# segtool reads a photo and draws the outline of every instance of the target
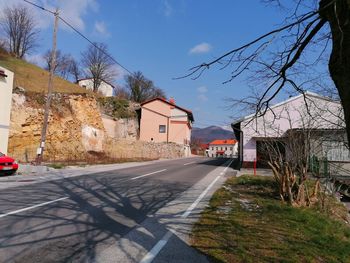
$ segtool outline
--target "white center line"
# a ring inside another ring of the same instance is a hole
[[[195,163],[194,160],[193,162],[185,163],[184,166],[189,165]]]
[[[39,207],[47,205],[52,203],[61,201],[66,199],[69,197],[64,197],[57,199],[43,203],[42,203],[32,206],[17,210],[13,211],[3,214],[0,215],[0,219],[1,218],[11,215],[15,214],[29,210]]]
[[[150,173],[146,174],[131,178],[130,180],[134,180],[144,177],[158,173],[162,172],[167,170],[168,169],[165,169],[157,171]]]

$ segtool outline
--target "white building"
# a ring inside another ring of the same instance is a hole
[[[8,144],[9,131],[10,121],[11,105],[12,99],[13,81],[14,73],[2,67],[0,67],[0,124],[0,152],[7,154]]]
[[[314,155],[320,158],[325,157],[331,162],[346,163],[344,166],[350,167],[350,151],[346,148],[345,124],[343,120],[343,111],[340,102],[308,91],[303,94],[297,95],[270,107],[264,116],[255,117],[254,113],[232,123],[236,138],[240,141],[240,152],[239,157],[243,167],[252,167],[256,160],[258,167],[268,167],[269,153],[264,146],[268,140],[270,144],[274,143],[276,149],[286,158],[290,158],[291,154],[285,144],[286,138],[293,138],[291,133],[302,132],[306,132],[310,138],[309,140],[312,145],[310,155]],[[305,142],[297,142],[301,144]]]
[[[207,152],[208,156],[211,157],[236,157],[237,155],[237,149],[238,145],[236,140],[215,140],[209,143],[209,148]]]
[[[114,86],[111,84],[104,81],[101,81],[101,83],[99,87],[98,88],[98,92],[104,96],[106,97],[110,97],[114,95]],[[78,85],[88,90],[94,91],[93,90],[93,79],[91,78],[84,78],[86,79],[82,79],[78,80]]]

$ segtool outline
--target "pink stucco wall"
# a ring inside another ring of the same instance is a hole
[[[190,129],[187,113],[168,104],[160,100],[156,100],[148,103],[142,106],[141,112],[140,131],[140,140],[144,141],[165,142],[172,142],[180,144],[185,144],[185,142],[189,142],[191,134],[191,127]],[[166,129],[165,133],[159,133],[159,125],[165,125]]]

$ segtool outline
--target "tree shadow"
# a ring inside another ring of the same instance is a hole
[[[114,245],[132,231],[138,237],[131,242],[142,240],[137,245],[148,250],[167,232],[169,227],[168,223],[161,221],[167,218],[163,216],[162,220],[153,217],[156,211],[175,199],[193,184],[182,181],[178,182],[173,180],[165,184],[161,179],[127,181],[122,173],[92,175],[31,185],[27,187],[19,187],[3,190],[0,195],[0,210],[4,213],[17,209],[40,203],[47,202],[64,197],[69,197],[63,200],[20,213],[1,218],[0,233],[0,262],[94,262],[97,254],[109,246]],[[155,225],[159,234],[153,236],[137,228],[146,220],[153,221],[152,227],[149,232],[155,231]],[[129,253],[127,248],[120,248],[133,261],[140,260]],[[176,242],[182,242],[184,247],[189,247],[174,234]],[[181,215],[173,214],[168,217],[178,217]]]

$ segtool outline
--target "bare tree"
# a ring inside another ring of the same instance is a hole
[[[348,151],[344,146],[344,138],[345,132],[342,128],[342,115],[341,106],[339,102],[326,99],[327,98],[316,98],[307,94],[303,101],[307,104],[301,104],[302,100],[294,104],[292,103],[277,105],[268,110],[266,114],[257,118],[252,122],[246,119],[242,124],[248,128],[245,133],[246,138],[255,138],[257,153],[257,161],[259,166],[265,166],[269,165],[272,169],[277,183],[281,199],[291,204],[300,206],[309,205],[317,201],[317,192],[321,187],[318,182],[313,192],[308,189],[307,181],[311,175],[320,177],[321,173],[324,175],[328,174],[328,169],[323,164],[329,164],[334,161],[339,164],[342,161],[348,161]],[[340,116],[336,116],[337,111]],[[337,152],[333,156],[332,152]]]
[[[253,80],[258,80],[264,86],[264,90],[261,94],[255,108],[257,116],[266,113],[272,101],[281,90],[292,89],[302,93],[307,85],[314,81],[310,75],[310,70],[317,67],[322,62],[327,61],[330,77],[337,90],[343,106],[348,140],[350,142],[350,76],[349,72],[350,64],[350,12],[350,2],[343,0],[323,0],[313,1],[297,0],[292,2],[296,5],[287,16],[284,25],[261,36],[239,47],[233,49],[211,61],[203,63],[190,69],[189,73],[183,77],[199,78],[204,71],[218,65],[221,69],[230,69],[232,75],[223,83],[228,83],[239,76],[244,72],[249,71],[253,73]],[[303,74],[303,71],[308,73],[307,79],[300,79],[295,73]],[[281,2],[277,0],[267,0],[263,2],[273,3],[281,7]],[[304,55],[308,52],[312,53],[309,57]]]
[[[18,58],[22,58],[31,51],[37,46],[37,37],[39,32],[36,28],[36,23],[33,17],[30,12],[26,7],[18,5],[14,7],[7,7],[3,10],[1,19],[0,24],[3,34],[6,39],[7,48],[9,52],[13,54]]]
[[[77,61],[73,58],[71,58],[68,71],[69,71],[69,72],[73,79],[75,83],[77,83],[81,76],[81,72],[80,67]]]
[[[115,96],[119,99],[129,99],[130,96],[129,91],[122,87],[118,86],[115,89]]]
[[[82,53],[82,64],[86,69],[87,77],[92,78],[93,82],[93,92],[97,92],[100,85],[102,81],[109,82],[113,82],[117,74],[115,69],[113,60],[112,60],[110,55],[108,55],[108,50],[107,46],[103,43],[94,43],[94,45],[90,45],[86,51]]]
[[[67,54],[64,54],[59,50],[56,51],[56,56],[54,68],[54,73],[60,76],[65,79],[69,79],[70,70],[73,59],[74,60],[71,55]],[[52,51],[48,50],[44,55],[44,59],[46,63],[45,69],[49,71],[51,70]]]
[[[158,97],[165,97],[165,94],[163,90],[159,88],[155,87],[154,83],[143,75],[142,72],[138,71],[139,72],[136,72],[132,75],[127,75],[125,79],[126,81],[125,89],[129,92],[129,99],[135,102],[139,102],[140,103],[145,101],[151,99]]]

